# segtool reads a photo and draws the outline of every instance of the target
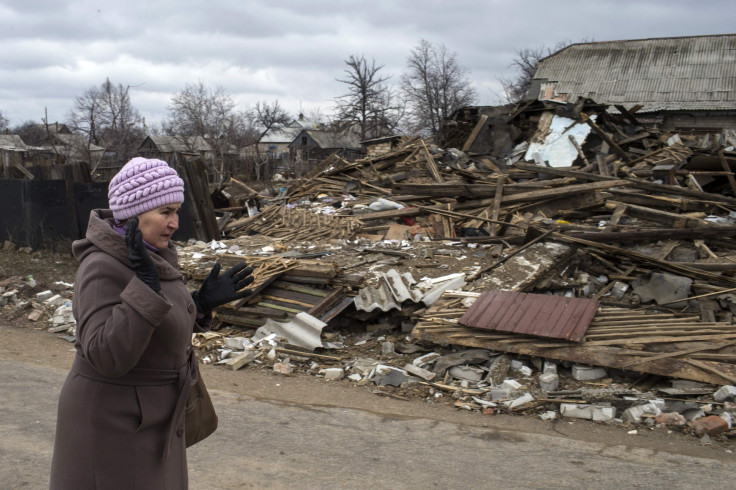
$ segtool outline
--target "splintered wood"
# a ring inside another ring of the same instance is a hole
[[[496,333],[463,326],[458,322],[468,309],[463,303],[464,298],[457,298],[447,293],[429,309],[414,327],[412,335],[420,340],[443,344],[452,344],[608,367],[694,380],[714,384],[734,383],[736,379],[736,351],[730,349],[736,342],[736,325],[723,322],[700,322],[697,316],[685,316],[668,313],[637,313],[627,309],[611,308],[599,308],[581,343],[545,340],[525,335]]]
[[[362,230],[363,224],[360,220],[350,217],[339,218],[332,215],[317,213],[310,209],[292,208],[285,206],[272,206],[263,210],[255,219],[239,230],[241,234],[249,232],[257,233],[286,241],[294,241],[325,240],[341,238],[350,238]]]
[[[297,267],[299,263],[299,260],[279,257],[270,257],[248,256],[229,254],[222,254],[217,257],[219,261],[223,264],[223,270],[244,261],[255,270],[253,272],[254,282],[247,288],[255,290],[263,284],[284,273]],[[196,280],[204,280],[209,273],[208,269],[199,268],[191,272],[192,278]]]

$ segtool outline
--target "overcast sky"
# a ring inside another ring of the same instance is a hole
[[[0,0],[0,111],[13,126],[28,120],[40,122],[47,107],[50,122],[65,120],[75,97],[110,78],[113,83],[131,87],[131,101],[150,124],[164,119],[171,96],[190,83],[204,82],[210,88],[222,87],[243,110],[260,100],[277,101],[293,115],[318,109],[329,114],[335,97],[345,90],[339,82],[346,58],[357,53],[386,66],[381,70],[397,83],[409,52],[422,38],[457,53],[460,63],[468,69],[482,104],[496,104],[501,91],[498,77],[514,75],[510,65],[518,48],[552,46],[561,41],[609,40],[733,33],[736,29],[736,2],[732,0],[645,0],[517,1],[483,0],[258,1],[130,0],[105,1],[23,0]]]

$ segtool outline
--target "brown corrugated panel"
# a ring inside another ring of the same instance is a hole
[[[599,305],[597,300],[549,295],[533,294],[502,291],[493,291],[482,294],[468,310],[460,320],[461,324],[471,327],[491,330],[575,341],[581,341]]]

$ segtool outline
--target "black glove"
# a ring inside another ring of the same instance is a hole
[[[126,242],[128,253],[128,258],[138,278],[157,293],[161,290],[159,277],[154,264],[143,242],[142,234],[138,226],[139,218],[136,216],[129,220],[126,226]]]
[[[253,268],[247,266],[246,261],[236,265],[218,277],[221,266],[219,262],[215,264],[210,273],[205,279],[200,289],[192,295],[198,311],[201,314],[207,314],[215,308],[232,301],[246,297],[253,292],[249,289],[239,291],[254,281],[252,274]]]

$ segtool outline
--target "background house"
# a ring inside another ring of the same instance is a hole
[[[661,38],[573,44],[539,61],[527,99],[573,101],[580,97],[590,98],[600,103],[615,105],[619,104],[629,109],[641,106],[636,117],[647,116],[646,122],[657,123],[664,129],[685,132],[719,132],[723,129],[736,129],[736,34]]]
[[[260,140],[258,144],[259,154],[274,159],[279,159],[285,161],[289,160],[290,146],[289,146],[304,129],[317,130],[323,129],[323,126],[317,122],[304,119],[304,115],[300,114],[298,119],[292,120],[288,125],[277,128],[273,128],[264,135]]]
[[[139,147],[138,151],[141,156],[148,158],[155,158],[167,161],[173,153],[178,153],[198,155],[210,160],[214,159],[214,151],[206,140],[201,136],[187,136],[189,137],[177,136],[149,135],[144,140]]]
[[[352,161],[363,156],[363,152],[358,137],[353,135],[344,135],[340,133],[329,131],[308,130],[304,128],[290,145],[294,161],[304,163],[302,170],[307,169],[331,155],[336,154],[348,161]]]

